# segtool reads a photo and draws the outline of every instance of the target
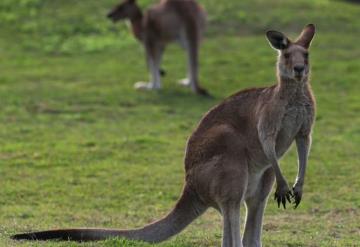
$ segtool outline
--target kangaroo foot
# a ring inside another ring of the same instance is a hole
[[[195,93],[202,96],[211,97],[211,96],[206,89],[204,89],[200,87],[198,87],[197,89],[196,87]]]
[[[185,79],[181,79],[178,81],[178,85],[179,84],[186,87],[190,87],[191,84],[189,79],[187,78],[183,78]]]
[[[150,90],[155,90],[160,89],[160,85],[158,84],[156,84],[152,82],[137,82],[134,84],[134,88],[137,90],[145,91]]]

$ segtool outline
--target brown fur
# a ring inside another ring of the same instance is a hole
[[[158,89],[161,87],[160,68],[161,60],[164,49],[168,43],[178,41],[181,46],[187,50],[188,56],[188,78],[183,81],[183,85],[190,86],[195,93],[206,95],[208,93],[198,85],[198,56],[200,41],[205,28],[206,18],[206,14],[203,8],[196,3],[195,0],[163,0],[143,13],[134,0],[125,0],[114,8],[107,16],[114,21],[128,19],[131,21],[133,34],[145,47],[148,65],[151,73],[151,79],[150,83],[145,83],[141,82],[134,85],[139,89]]]
[[[309,45],[315,30],[314,25],[308,25],[300,37],[303,46],[292,42],[279,32],[271,31],[267,33],[268,38],[274,48],[280,49],[278,64],[278,83],[274,86],[244,90],[230,97],[212,109],[204,116],[199,125],[189,139],[187,145],[185,159],[186,181],[182,196],[173,210],[169,215],[157,222],[136,230],[109,230],[99,229],[59,230],[15,235],[14,239],[49,239],[54,238],[80,240],[96,240],[116,236],[120,236],[132,239],[156,242],[162,241],[179,232],[194,219],[200,215],[209,207],[215,207],[223,216],[223,247],[261,247],[261,237],[262,219],[268,196],[275,181],[277,185],[275,195],[278,205],[282,203],[285,209],[287,200],[298,206],[301,200],[308,153],[310,148],[311,134],[314,118],[315,104],[308,78],[310,69],[308,59],[304,54],[308,52],[305,46]],[[299,157],[299,171],[294,186],[290,189],[279,167],[278,161],[288,149],[295,139]],[[245,202],[247,209],[247,214],[243,239],[240,238],[240,205]],[[304,66],[302,72],[290,73],[297,66]]]

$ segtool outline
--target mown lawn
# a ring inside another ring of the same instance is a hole
[[[16,6],[12,0],[1,0],[0,7],[0,246],[151,246],[146,244],[121,240],[112,240],[96,243],[78,244],[67,242],[58,243],[16,242],[9,239],[10,235],[19,232],[73,226],[130,228],[141,226],[164,215],[174,205],[183,185],[183,157],[186,140],[204,113],[227,96],[243,88],[270,85],[275,82],[274,66],[276,54],[269,46],[263,32],[270,28],[285,30],[293,38],[306,23],[316,23],[318,30],[311,52],[312,68],[312,83],[318,106],[313,142],[303,201],[297,210],[277,208],[271,199],[266,211],[263,238],[264,247],[292,246],[359,246],[360,240],[360,51],[359,47],[360,27],[360,5],[340,1],[318,0],[313,1],[255,0],[200,1],[208,8],[210,25],[201,52],[201,82],[212,94],[213,98],[198,97],[174,82],[185,75],[185,56],[180,48],[171,45],[165,55],[164,67],[168,73],[164,80],[164,89],[159,92],[138,92],[133,89],[133,82],[148,79],[142,49],[129,34],[124,24],[114,25],[104,18],[106,11],[116,2],[109,0],[100,1],[50,0],[18,0]],[[182,233],[159,246],[176,247],[199,246],[221,246],[221,218],[214,210],[210,210]],[[293,147],[281,163],[289,183],[293,182],[297,170],[296,153]],[[147,6],[152,2],[143,0],[140,5]]]

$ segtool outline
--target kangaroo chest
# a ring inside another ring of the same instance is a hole
[[[306,122],[307,117],[308,113],[305,106],[299,105],[288,106],[285,113],[282,119],[280,127],[276,141],[276,152],[279,157],[283,155],[291,145],[295,138],[297,134]]]

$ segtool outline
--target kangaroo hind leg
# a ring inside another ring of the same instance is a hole
[[[187,40],[187,35],[185,31],[185,29],[183,29],[182,31],[181,29],[178,40],[178,44],[186,51],[188,51],[189,42]],[[190,76],[191,78],[190,71],[190,64],[189,59],[188,57],[187,70],[187,74],[185,78],[178,80],[178,83],[183,86],[186,87],[191,87]],[[187,56],[189,56],[188,53]]]
[[[240,202],[228,202],[223,204],[220,208],[223,216],[223,234],[222,247],[242,247],[240,232]]]
[[[262,223],[263,218],[264,210],[266,206],[268,196],[270,192],[274,182],[274,174],[272,168],[268,168],[262,175],[262,176],[253,183],[251,183],[251,186],[256,186],[256,190],[252,190],[252,194],[248,195],[245,199],[247,214],[244,233],[243,240],[242,240],[244,247],[261,247],[262,245],[261,241]],[[249,180],[252,180],[251,175]]]
[[[240,232],[240,206],[245,195],[248,176],[246,162],[242,162],[237,158],[231,159],[229,154],[224,162],[216,166],[216,174],[213,179],[215,180],[213,184],[214,185],[211,190],[214,191],[218,207],[219,208],[223,218],[223,236],[222,247],[242,247]]]
[[[163,52],[165,47],[159,44],[158,44],[153,40],[147,40],[143,43],[145,44],[145,48],[147,60],[147,62],[150,74],[150,81],[148,82],[139,82],[135,83],[134,87],[139,90],[147,90],[160,89],[161,87],[161,70],[160,66]]]
[[[196,93],[200,95],[208,95],[208,92],[204,89],[199,86],[198,78],[199,68],[199,48],[200,42],[199,31],[197,25],[192,25],[188,24],[186,27],[186,33],[185,31],[186,39],[186,45],[185,47],[187,51],[188,55],[188,80],[182,80],[182,84],[191,86],[192,90]]]

